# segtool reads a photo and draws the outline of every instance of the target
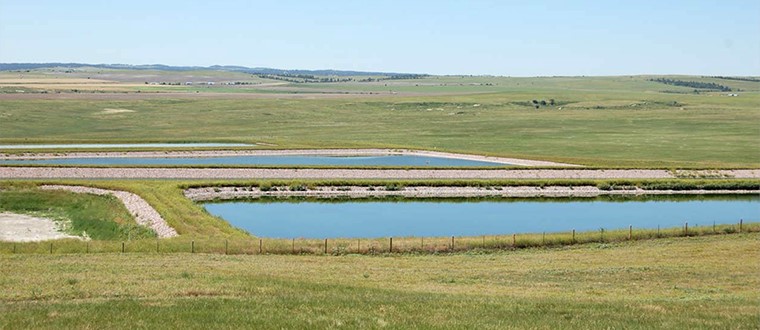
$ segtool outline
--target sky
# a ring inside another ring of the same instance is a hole
[[[661,1],[588,1],[432,0],[380,1],[358,0],[199,1],[191,0],[69,1],[0,0],[0,62],[58,62],[185,65],[191,66],[234,65],[288,69],[328,69],[443,74],[501,75],[512,76],[674,74],[715,75],[760,75],[760,1],[721,0]]]

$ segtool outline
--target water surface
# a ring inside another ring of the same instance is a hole
[[[421,201],[402,202],[394,201],[331,202],[295,202],[291,201],[261,202],[235,202],[209,203],[204,205],[209,212],[257,236],[276,238],[302,238],[440,236],[472,236],[523,233],[560,232],[573,230],[586,231],[604,229],[622,229],[632,225],[636,228],[661,228],[681,226],[688,220],[690,226],[735,223],[742,219],[746,221],[760,221],[760,196],[737,196],[729,199],[700,198],[696,200],[645,200],[613,201],[596,200],[584,201],[493,201],[447,202]]]
[[[284,155],[280,156],[240,156],[218,157],[119,157],[87,158],[65,158],[30,160],[0,160],[0,165],[7,164],[28,164],[32,165],[49,164],[78,165],[304,165],[308,166],[319,165],[346,166],[407,166],[411,167],[440,166],[440,167],[459,166],[475,167],[480,166],[509,166],[504,164],[489,162],[458,159],[408,155],[367,156],[337,156]]]

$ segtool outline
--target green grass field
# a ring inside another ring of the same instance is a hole
[[[235,256],[192,254],[0,255],[0,328],[109,328],[129,323],[132,327],[221,328],[489,328],[585,329],[592,328],[718,328],[751,329],[757,328],[760,302],[756,289],[760,285],[759,236],[755,234],[665,239],[611,244],[585,244],[565,248],[535,249],[478,254],[367,256]]]
[[[197,141],[262,142],[274,144],[276,148],[330,148],[379,147],[424,149],[561,161],[587,165],[637,167],[756,167],[760,162],[757,142],[760,137],[760,93],[756,91],[760,83],[730,81],[721,83],[745,88],[738,98],[716,93],[690,94],[691,89],[647,81],[645,77],[603,77],[599,78],[488,78],[502,83],[498,86],[477,86],[500,89],[496,91],[458,95],[421,94],[413,96],[351,96],[323,99],[267,98],[235,99],[142,99],[136,95],[134,100],[0,100],[0,116],[3,120],[0,143],[87,142],[165,142]],[[555,99],[556,105],[533,109],[532,99],[541,100]],[[129,109],[135,112],[107,113],[103,109]],[[664,93],[660,91],[681,89],[685,94]],[[351,84],[357,89],[376,85]]]

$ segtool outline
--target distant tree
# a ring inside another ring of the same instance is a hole
[[[547,104],[548,103],[544,100],[541,100],[540,103],[542,106],[546,106]]]
[[[555,101],[553,98],[549,100],[549,104],[553,106],[555,105]]]
[[[532,99],[532,103],[534,104],[538,104],[538,101],[534,99],[533,101]]]

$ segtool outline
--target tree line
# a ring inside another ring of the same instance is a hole
[[[729,80],[746,81],[751,82],[760,82],[760,79],[747,77],[740,77],[722,76],[711,76],[706,78],[711,78]]]
[[[733,91],[730,87],[722,85],[716,83],[708,82],[688,81],[671,79],[665,78],[658,78],[654,79],[649,79],[649,81],[661,83],[669,85],[688,87],[699,89],[704,89],[721,91],[726,92]]]

